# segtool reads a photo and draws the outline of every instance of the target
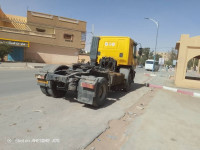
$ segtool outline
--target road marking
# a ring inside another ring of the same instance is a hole
[[[200,93],[193,93],[193,96],[196,97],[200,98]]]
[[[162,86],[149,84],[149,87],[159,88],[162,89],[164,87]]]
[[[177,92],[177,90],[178,89],[174,88],[163,86],[163,89],[169,90],[175,92]]]
[[[180,90],[178,88],[177,92],[180,93],[193,96],[193,92]]]

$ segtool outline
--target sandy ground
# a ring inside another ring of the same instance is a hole
[[[119,150],[130,150],[134,149],[139,150],[180,150],[200,150],[200,130],[200,121],[199,117],[200,111],[200,102],[198,98],[188,96],[163,90],[154,90],[148,92],[144,96],[140,98],[138,102],[126,110],[126,114],[118,120],[114,120],[109,122],[109,128],[92,142],[86,149],[89,150],[108,150],[112,149]]]
[[[156,92],[154,90],[150,90],[152,91],[149,91],[143,96],[138,100],[139,101],[130,107],[131,108],[126,109],[124,116],[117,120],[113,120],[109,122],[109,126],[105,132],[104,132],[94,140],[91,144],[87,146],[86,150],[103,150],[101,149],[108,150],[112,150],[110,149],[116,150],[120,149],[124,143],[128,140],[130,135],[127,129],[134,120],[137,116],[138,117],[144,113],[145,113],[146,109],[146,108],[152,99],[155,95]]]

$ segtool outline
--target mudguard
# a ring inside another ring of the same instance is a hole
[[[96,96],[96,86],[98,81],[98,77],[90,76],[81,76],[81,79],[79,80],[78,91],[78,99],[77,99],[79,102],[92,105],[93,103],[93,101]],[[82,85],[83,83],[87,83],[87,84],[92,86],[92,88],[83,87]]]

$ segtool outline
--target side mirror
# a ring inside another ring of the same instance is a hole
[[[142,54],[143,49],[141,48],[140,47],[138,53],[140,57]]]

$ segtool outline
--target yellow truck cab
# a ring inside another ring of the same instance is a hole
[[[136,61],[134,58],[135,55],[136,57],[136,45],[137,45],[130,37],[112,36],[100,36],[99,39],[98,51],[97,60],[98,65],[103,57],[111,57],[117,61],[117,66],[134,66],[136,65]]]

